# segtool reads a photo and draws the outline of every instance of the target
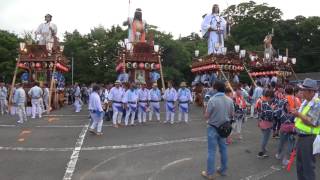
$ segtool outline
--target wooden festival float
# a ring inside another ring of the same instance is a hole
[[[230,79],[241,72],[245,69],[244,64],[244,59],[246,54],[246,50],[240,50],[240,46],[235,46],[235,51],[231,52],[227,52],[227,48],[221,48],[222,53],[216,54],[212,54],[199,57],[199,52],[197,49],[195,52],[195,57],[191,65],[191,72],[197,76],[201,76],[204,74],[210,74],[214,73],[217,75],[217,79],[223,80],[227,81],[230,87],[232,87],[229,80]],[[194,86],[195,96],[196,96],[195,101],[197,105],[202,106],[203,104],[203,83],[199,82],[195,82]]]
[[[151,87],[154,82],[151,78],[151,73],[158,73],[159,79],[161,78],[162,89],[165,87],[164,82],[161,61],[161,54],[159,45],[153,45],[153,41],[149,42],[128,42],[128,39],[125,39],[125,41],[119,41],[118,45],[120,46],[118,53],[118,57],[116,63],[116,70],[119,74],[125,72],[127,73],[129,77],[128,82],[134,82],[138,83],[142,82],[146,82],[147,86]]]
[[[292,66],[296,64],[296,58],[290,58],[286,56],[281,56],[281,55],[276,58],[272,59],[274,60],[269,59],[269,55],[267,53],[264,58],[259,57],[255,52],[253,52],[249,54],[250,61],[248,64],[249,72],[249,74],[253,79],[257,79],[263,77],[270,77],[268,78],[275,76],[279,79],[280,79],[283,84],[286,79],[287,79],[293,75],[295,75]]]
[[[45,45],[32,44],[32,43],[27,44],[21,41],[20,45],[19,56],[17,60],[16,68],[12,84],[14,86],[16,79],[16,75],[21,75],[21,80],[24,85],[24,89],[25,89],[27,93],[32,86],[34,82],[39,82],[40,86],[46,84],[49,89],[49,105],[50,105],[49,109],[56,109],[64,105],[64,92],[65,80],[63,74],[69,71],[68,65],[69,61],[63,54],[64,46],[60,45],[56,37],[54,42],[50,42]],[[29,97],[28,105],[31,101]],[[9,94],[12,96],[12,93]]]

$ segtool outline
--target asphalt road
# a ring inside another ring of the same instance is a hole
[[[62,179],[91,180],[201,180],[200,172],[206,168],[206,126],[202,111],[197,107],[191,107],[189,124],[179,123],[173,125],[163,124],[153,121],[143,125],[117,129],[110,127],[110,122],[104,123],[103,130],[104,134],[100,137],[92,135],[87,131],[89,122],[87,112],[74,113],[70,105],[58,111],[54,111],[50,116],[46,116],[41,119],[31,119],[23,125],[16,126],[16,116],[5,115],[0,117],[0,180],[58,180]],[[226,180],[283,180],[296,179],[295,165],[289,173],[281,167],[281,162],[274,158],[278,140],[271,139],[268,148],[270,157],[265,159],[259,159],[255,156],[258,154],[261,135],[254,119],[250,119],[243,125],[243,140],[237,141],[228,146],[229,165],[228,176],[216,178]],[[320,172],[320,163],[317,163],[317,172]],[[161,114],[161,121],[165,114]],[[317,174],[320,180],[320,173]]]

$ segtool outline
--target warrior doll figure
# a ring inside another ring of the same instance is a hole
[[[140,8],[137,8],[134,15],[134,18],[128,18],[128,20],[123,23],[124,26],[128,26],[128,38],[130,42],[145,42],[146,23],[142,18],[142,12]]]

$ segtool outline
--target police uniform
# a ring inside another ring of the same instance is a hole
[[[316,159],[314,154],[313,156],[313,143],[316,137],[316,136],[320,134],[320,99],[316,93],[315,93],[314,97],[309,101],[305,100],[301,105],[298,116],[295,119],[295,127],[298,134],[298,138],[296,146],[297,151],[296,162],[297,174],[298,180],[316,180],[315,173],[315,168],[316,164],[315,163]],[[300,87],[303,90],[311,90],[316,92],[318,88],[317,87],[317,81],[307,78]],[[305,117],[312,125],[312,126],[305,124],[301,117],[301,116]]]

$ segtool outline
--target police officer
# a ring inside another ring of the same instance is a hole
[[[315,139],[316,135],[320,135],[320,99],[316,93],[318,89],[316,81],[309,78],[306,78],[303,83],[303,84],[299,86],[303,93],[304,101],[298,111],[294,111],[293,113],[296,117],[295,122],[295,126],[298,134],[298,138],[296,146],[297,150],[296,162],[297,174],[298,180],[316,180],[315,173],[315,163],[316,159],[313,153],[313,143]]]

